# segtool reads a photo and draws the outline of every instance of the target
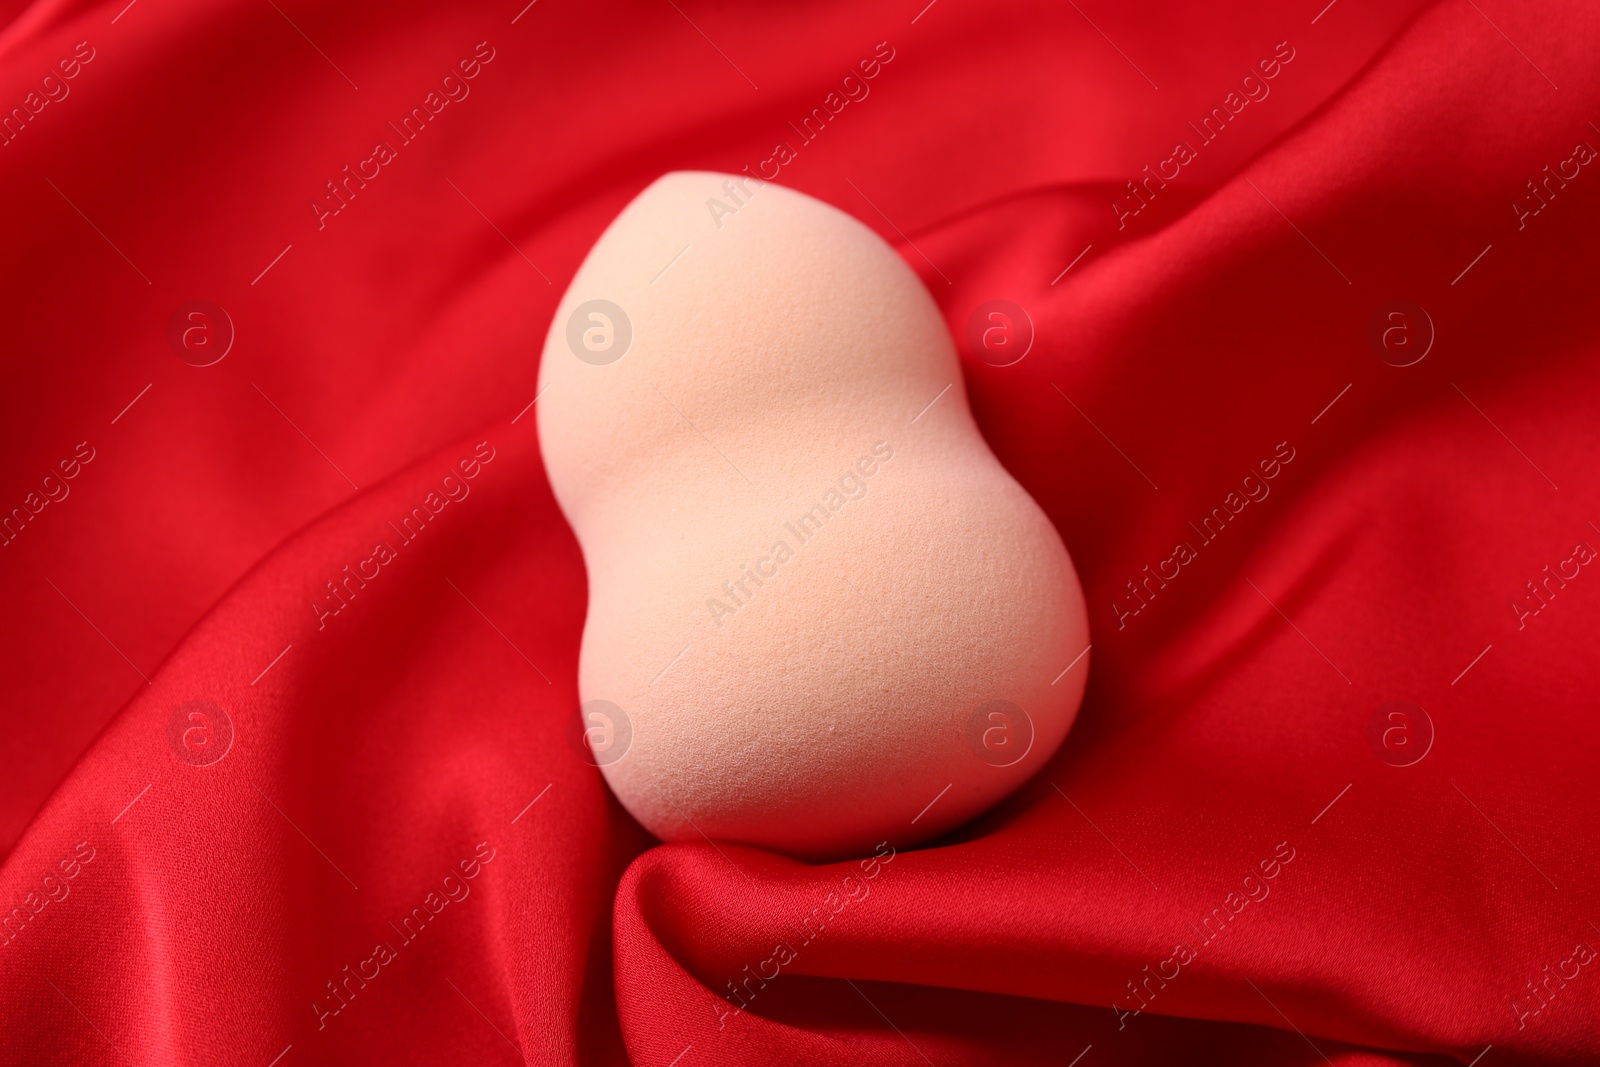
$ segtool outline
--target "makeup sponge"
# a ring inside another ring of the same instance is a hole
[[[857,220],[819,201],[770,183],[708,172],[668,173],[638,195],[599,238],[561,301],[541,356],[537,427],[551,486],[582,547],[589,590],[573,736],[628,811],[661,840],[729,840],[820,860],[913,843],[965,822],[1011,792],[1049,759],[1074,721],[1088,668],[1088,625],[1079,581],[1057,530],[989,450],[972,419],[954,346],[930,294],[890,247]]]

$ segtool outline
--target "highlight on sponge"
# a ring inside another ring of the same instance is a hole
[[[881,841],[908,845],[968,821],[1018,787],[1053,755],[1076,716],[1087,668],[1088,626],[1080,584],[1057,530],[990,452],[970,414],[956,353],[936,305],[912,271],[872,231],[829,205],[776,185],[709,172],[668,173],[638,195],[599,238],[561,301],[541,355],[538,434],[553,490],[582,547],[590,596],[578,670],[587,751],[625,808],[661,840],[729,840],[815,859],[870,852]]]

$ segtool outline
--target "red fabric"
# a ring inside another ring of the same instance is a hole
[[[1,548],[7,744],[0,746],[0,1062],[21,1064],[610,1063],[1470,1063],[1592,1062],[1600,1053],[1596,904],[1595,657],[1600,585],[1580,560],[1599,543],[1593,252],[1600,225],[1600,176],[1566,159],[1597,145],[1597,15],[1582,3],[1307,4],[807,4],[341,4],[43,0],[6,4],[0,106],[25,108],[0,151],[6,222],[2,509],[25,509]],[[929,846],[817,869],[739,847],[653,845],[568,747],[585,592],[581,558],[543,478],[530,404],[547,316],[590,243],[626,201],[664,170],[753,168],[883,40],[895,57],[777,179],[849,210],[896,244],[929,285],[961,343],[976,412],[997,453],[1057,523],[1085,579],[1095,641],[1081,720],[1048,771],[987,818]],[[334,215],[309,206],[465,59],[476,75]],[[1124,184],[1164,162],[1282,41],[1294,57],[1135,215]],[[1000,298],[1025,307],[1037,337],[1021,363],[991,367],[964,340],[975,307]],[[173,312],[197,299],[225,308],[237,337],[220,363],[190,366],[167,339]],[[1391,367],[1367,339],[1375,313],[1396,299],[1425,307],[1437,337],[1421,363]],[[1411,767],[1423,726],[1368,742],[1369,720],[1393,699],[1427,709],[1433,747]],[[346,604],[324,586],[367,564],[380,538],[399,546]],[[412,543],[385,525],[453,492]],[[1198,528],[1217,507],[1227,523],[1212,542]]]

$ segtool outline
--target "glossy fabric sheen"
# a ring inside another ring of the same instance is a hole
[[[5,350],[0,429],[6,743],[0,750],[0,1064],[616,1063],[667,1064],[1278,1064],[1585,1063],[1600,1055],[1594,700],[1597,372],[1593,305],[1600,18],[1584,3],[1010,5],[350,4],[6,3],[0,36]],[[662,172],[748,168],[844,209],[885,237],[927,284],[957,341],[975,416],[993,450],[1060,530],[1084,581],[1094,645],[1084,709],[1058,757],[1005,805],[934,843],[822,867],[708,842],[656,846],[575,750],[576,661],[586,593],[580,553],[548,490],[532,424],[538,352],[560,293],[607,221]],[[1033,345],[1010,367],[984,360],[982,305],[999,299],[1026,309]],[[202,368],[222,334],[187,335],[185,304],[225,308],[235,334],[224,359]]]

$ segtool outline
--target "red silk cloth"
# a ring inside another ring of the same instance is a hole
[[[1594,303],[1600,19],[1578,0],[1413,4],[862,4],[345,4],[42,0],[7,4],[0,39],[0,186],[6,201],[3,540],[6,741],[0,749],[0,1062],[23,1064],[623,1063],[1170,1064],[1579,1063],[1600,1057],[1593,637],[1600,613]],[[1008,803],[944,840],[821,868],[731,845],[653,843],[570,747],[585,581],[580,553],[547,488],[533,430],[537,354],[561,290],[606,222],[651,179],[679,168],[757,172],[840,206],[892,241],[930,287],[959,343],[976,414],[995,451],[1060,528],[1086,584],[1094,641],[1083,713],[1057,759]],[[983,348],[991,322],[1032,346],[1009,367]]]

